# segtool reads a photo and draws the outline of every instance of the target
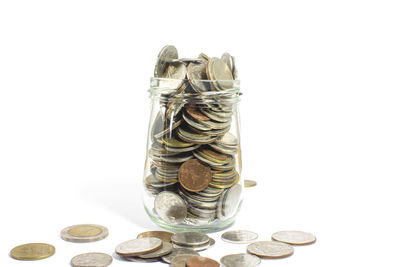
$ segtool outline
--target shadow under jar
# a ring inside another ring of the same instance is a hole
[[[147,147],[143,183],[143,199],[145,210],[154,222],[164,228],[175,231],[200,231],[209,232],[221,230],[232,224],[240,208],[242,200],[243,182],[241,178],[241,158],[238,104],[240,96],[240,80],[231,80],[227,81],[197,80],[193,81],[158,78],[151,78],[150,96],[152,103],[148,133]]]

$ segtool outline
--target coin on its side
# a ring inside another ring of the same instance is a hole
[[[244,187],[253,187],[257,185],[257,182],[253,180],[251,180],[245,179],[244,182]]]
[[[174,233],[165,231],[148,231],[146,232],[141,233],[136,237],[138,238],[151,237],[155,237],[160,239],[165,242],[171,242],[171,236],[175,234]]]
[[[171,243],[167,242],[163,242],[163,243],[162,247],[157,250],[150,253],[146,253],[146,254],[139,255],[140,258],[159,258],[168,254],[171,253],[171,252],[173,248]]]
[[[192,159],[185,162],[181,165],[179,169],[178,176],[179,181],[183,188],[189,191],[194,192],[198,192],[203,190],[207,188],[212,179],[212,175],[210,167],[206,166],[196,159]]]
[[[151,237],[145,237],[147,238],[142,238],[130,240],[124,242],[120,244],[116,247],[115,252],[120,255],[125,257],[142,255],[148,253],[158,250],[162,246],[163,242],[159,238]]]
[[[250,231],[244,230],[235,230],[233,231],[228,231],[222,234],[221,238],[222,240],[227,242],[241,244],[245,243],[249,243],[256,240],[258,237],[259,236],[255,233]]]
[[[216,261],[210,258],[199,256],[194,256],[186,260],[186,267],[217,267],[221,265]]]
[[[178,57],[178,53],[177,48],[171,45],[166,45],[168,46],[163,47],[158,56],[154,72],[154,76],[157,77],[162,77],[166,69],[167,65],[171,60],[179,58]]]
[[[213,81],[214,81],[214,87],[218,90],[222,90],[231,89],[233,86],[233,77],[232,73],[227,64],[220,59],[218,58],[212,58],[208,61],[207,66],[207,72],[208,78]]]
[[[19,245],[11,250],[10,255],[12,257],[15,259],[22,260],[39,260],[47,258],[55,254],[55,247],[49,244],[43,243],[29,243],[27,244]]]
[[[273,234],[272,237],[273,240],[293,245],[305,245],[314,243],[316,241],[316,237],[313,234],[305,232],[299,231],[281,231]]]
[[[87,253],[78,255],[72,258],[71,263],[72,267],[94,267],[92,266],[101,267],[105,267],[111,264],[113,260],[113,259],[110,255],[103,253],[99,253],[96,252],[92,253]]]
[[[108,229],[105,227],[100,225],[92,224],[82,224],[78,225],[75,225],[64,228],[61,232],[61,238],[67,241],[80,243],[83,242],[91,242],[101,240],[107,237],[108,235]]]
[[[171,263],[172,259],[176,256],[181,255],[189,255],[196,256],[200,254],[194,250],[190,248],[173,248],[172,252],[169,254],[162,257],[162,260],[167,263]]]
[[[256,256],[245,253],[238,253],[240,254],[235,254],[227,255],[221,258],[220,261],[223,267],[249,267],[258,266],[261,262],[261,260]]]
[[[197,252],[206,250],[214,246],[215,244],[215,240],[212,238],[210,238],[209,242],[206,243],[202,245],[196,246],[188,246],[178,245],[174,243],[173,242],[173,247],[176,248],[191,248],[195,251],[197,251]]]
[[[292,246],[289,245],[284,243],[273,241],[258,241],[247,246],[247,250],[249,254],[250,253],[262,258],[280,258],[287,257],[293,254],[294,250],[293,250]]]
[[[194,256],[192,255],[187,255],[183,254],[181,255],[175,256],[171,261],[171,266],[174,267],[186,267],[186,261],[192,257]]]
[[[181,232],[174,234],[171,238],[172,242],[178,245],[189,246],[200,246],[205,244],[209,242],[210,238],[206,234],[198,232]]]
[[[200,93],[203,92],[210,91],[210,89],[209,82],[205,81],[208,80],[208,79],[206,71],[206,65],[205,61],[200,63],[190,63],[187,68],[187,77],[191,86],[192,86],[194,90]]]
[[[156,197],[154,201],[154,208],[159,217],[166,222],[170,224],[178,224],[184,221],[187,215],[187,209],[186,204],[182,198],[178,195],[172,192],[166,191],[161,191]]]

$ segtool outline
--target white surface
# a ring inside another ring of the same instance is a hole
[[[182,57],[196,56],[200,51],[216,57],[227,51],[236,56],[243,94],[241,109],[244,178],[258,180],[258,187],[246,189],[244,208],[232,229],[249,229],[257,232],[261,239],[268,239],[274,231],[291,229],[314,232],[318,239],[315,245],[295,248],[294,256],[283,260],[264,260],[261,266],[399,266],[398,250],[399,228],[400,128],[399,124],[400,56],[400,10],[398,1],[204,1],[0,1],[0,115],[1,241],[0,266],[68,266],[70,259],[77,254],[92,251],[112,253],[116,245],[146,230],[156,229],[143,212],[139,194],[144,158],[150,100],[147,91],[157,52],[166,44],[175,44]],[[78,223],[95,223],[107,226],[111,232],[106,240],[88,244],[67,243],[59,238],[59,232],[66,226]],[[58,247],[55,256],[38,262],[20,262],[9,258],[7,254],[15,245],[29,242],[48,242]],[[226,244],[220,240],[221,233],[211,234],[217,241],[216,247],[201,254],[217,259],[226,254],[245,251],[245,245]],[[142,265],[114,260],[113,266]],[[142,266],[166,266],[159,263]]]

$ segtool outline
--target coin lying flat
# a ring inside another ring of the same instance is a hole
[[[120,244],[116,247],[115,252],[120,255],[125,257],[142,255],[148,253],[158,250],[162,246],[163,242],[158,238],[152,237],[144,237],[146,238],[142,238],[130,240],[124,242]]]
[[[197,252],[206,250],[214,246],[215,244],[215,240],[212,238],[210,238],[209,242],[206,243],[202,245],[196,246],[188,246],[178,245],[174,243],[173,242],[173,247],[176,248],[190,248]]]
[[[171,243],[167,242],[163,242],[163,243],[162,247],[157,250],[153,251],[153,252],[140,255],[138,256],[141,258],[159,258],[168,254],[171,253],[171,252],[173,248]]]
[[[141,233],[136,237],[138,238],[151,237],[155,237],[160,239],[165,242],[171,242],[171,236],[175,234],[174,233],[165,231],[148,231],[146,232]]]
[[[259,236],[255,233],[250,231],[244,230],[237,230],[233,231],[228,231],[222,234],[221,239],[224,241],[232,243],[239,243],[237,244],[244,243],[249,243],[255,241],[258,237]]]
[[[82,224],[78,225],[75,225],[64,228],[61,232],[61,238],[67,241],[79,243],[84,242],[91,242],[101,240],[107,237],[108,235],[108,229],[105,227],[100,225],[92,224]]]
[[[175,256],[182,255],[190,255],[195,256],[200,254],[194,250],[190,248],[173,248],[172,252],[169,254],[162,257],[162,260],[167,263],[171,263],[171,261]]]
[[[257,185],[257,182],[252,180],[245,179],[244,182],[244,187],[253,187]]]
[[[210,258],[199,256],[194,256],[186,260],[186,267],[217,267],[221,265],[216,261]]]
[[[241,254],[235,254],[227,255],[221,258],[220,261],[223,267],[249,267],[258,266],[261,262],[261,260],[256,256],[244,253],[239,253]]]
[[[72,258],[71,263],[72,267],[94,267],[92,266],[101,267],[105,267],[111,264],[113,260],[113,259],[110,255],[103,253],[84,253],[86,254],[81,254],[76,256]]]
[[[293,254],[294,250],[293,249],[290,245],[284,243],[273,241],[258,241],[247,246],[247,250],[249,254],[250,253],[262,258],[280,258],[287,257]]]
[[[211,169],[207,166],[203,164],[197,159],[192,159],[183,163],[179,169],[178,178],[181,185],[187,190],[193,192],[197,192],[201,191],[206,188],[211,181],[212,180]]]
[[[178,224],[183,222],[187,215],[187,208],[185,203],[182,198],[178,195],[172,192],[167,191],[163,191],[156,196],[154,204],[154,208],[156,212],[161,219],[170,224]]]
[[[160,258],[143,258],[131,256],[132,257],[122,257],[123,260],[134,262],[141,262],[143,263],[156,262],[160,260]]]
[[[181,232],[174,234],[171,238],[172,242],[178,245],[189,246],[200,246],[205,244],[209,242],[210,238],[205,234],[197,232]]]
[[[183,254],[181,255],[175,256],[171,261],[171,266],[174,267],[186,267],[186,261],[192,257],[194,256],[192,255],[187,255]]]
[[[305,245],[314,243],[316,241],[316,237],[313,234],[305,232],[299,231],[281,231],[273,234],[272,237],[273,240],[289,244],[296,245]]]
[[[39,260],[47,258],[55,254],[55,247],[49,244],[43,243],[29,243],[27,244],[19,245],[11,250],[10,254],[14,259],[23,260]]]

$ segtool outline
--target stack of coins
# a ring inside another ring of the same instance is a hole
[[[234,89],[237,76],[237,71],[234,57],[226,53],[220,58],[210,58],[203,53],[197,58],[178,58],[178,52],[174,46],[166,46],[161,50],[156,63],[154,74],[158,81],[156,86],[162,90],[157,114],[152,122],[150,129],[150,141],[148,155],[150,159],[149,169],[144,180],[145,187],[150,196],[155,196],[154,210],[157,216],[165,222],[172,225],[181,224],[195,226],[206,225],[218,219],[223,220],[234,215],[241,199],[240,170],[239,139],[230,131],[235,110],[235,103],[231,101],[233,97],[238,97],[238,91],[233,95],[228,93]],[[161,202],[167,201],[172,199],[172,204],[168,206]],[[220,95],[210,96],[210,93],[225,93]],[[161,194],[165,191],[169,191],[169,195]]]
[[[195,232],[181,232],[173,235],[171,238],[172,243],[175,248],[181,248],[192,249],[196,251],[202,251],[214,246],[215,242],[215,240],[211,238],[207,235],[203,233]]]

